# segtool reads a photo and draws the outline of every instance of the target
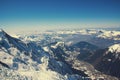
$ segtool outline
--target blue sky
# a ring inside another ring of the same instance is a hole
[[[0,0],[0,25],[2,28],[9,29],[14,29],[12,28],[20,29],[24,28],[25,29],[41,28],[46,29],[58,28],[58,27],[62,28],[66,27],[67,28],[75,27],[74,28],[94,27],[98,27],[115,26],[120,26],[120,0]]]

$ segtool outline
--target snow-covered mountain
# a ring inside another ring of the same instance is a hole
[[[119,51],[120,47],[120,44],[115,44],[105,49],[100,49],[95,52],[95,53],[88,57],[88,59],[86,61],[90,63],[98,70],[105,73],[106,74],[112,75],[120,78],[120,68],[119,70],[120,64],[120,49]]]
[[[90,60],[91,62],[91,57],[97,53],[97,51],[101,49],[101,47],[99,47],[100,43],[97,45],[93,44],[93,40],[95,39],[99,39],[100,37],[105,43],[108,38],[106,39],[99,36],[97,35],[100,35],[104,33],[104,31],[95,30],[91,30],[69,31],[56,31],[33,34],[22,34],[24,33],[17,35],[18,39],[11,36],[4,31],[0,30],[0,78],[2,80],[7,80],[5,79],[12,80],[21,80],[19,79],[26,80],[92,80],[96,79],[109,80],[118,80],[118,78],[112,76],[117,76],[115,75],[111,75],[110,73],[111,76],[104,74],[94,68],[90,63],[84,62],[85,61]],[[111,46],[107,50],[105,54],[109,54],[111,50],[116,49]],[[116,42],[116,44],[120,41],[118,40],[111,39],[112,43]],[[111,45],[110,43],[106,46]],[[100,56],[99,56],[97,57],[102,57]]]
[[[26,64],[29,62],[26,62],[30,59],[32,59],[32,60],[37,62],[40,63],[41,62],[40,59],[45,53],[44,52],[41,47],[36,45],[36,44],[31,42],[29,43],[25,43],[18,39],[14,38],[10,36],[5,32],[2,30],[0,32],[0,39],[1,37],[0,44],[0,48],[2,52],[1,53],[5,52],[3,53],[9,53],[5,55],[9,55],[11,60],[22,63]],[[44,54],[42,54],[43,52]],[[5,59],[6,61],[6,58]]]
[[[58,61],[47,52],[46,52],[38,45],[32,42],[26,43],[18,39],[12,37],[2,30],[0,32],[0,65],[0,79],[5,80],[7,79],[12,80],[17,80],[15,79],[21,80],[19,79],[27,80],[25,79],[32,80],[30,79],[35,80],[65,80],[82,79],[82,78],[86,79],[85,76],[82,76],[78,74],[74,74],[73,70],[71,70],[71,68],[68,67],[70,66],[65,63],[66,62]]]
[[[27,80],[25,79],[32,80],[30,79],[35,80],[48,80],[50,78],[52,80],[52,79],[55,80],[57,79],[66,80],[66,78],[60,74],[56,72],[49,70],[47,70],[48,62],[49,57],[48,59],[48,57],[49,55],[43,51],[41,47],[36,45],[37,44],[31,43],[25,43],[18,39],[14,38],[10,36],[5,32],[2,29],[0,32],[0,39],[1,37],[0,44],[0,70],[1,68],[0,75],[1,73],[0,78],[0,79],[5,80],[7,79],[12,80],[17,80],[15,79],[20,80],[20,79]]]
[[[110,46],[108,51],[112,52],[113,53],[120,53],[120,44],[115,44],[111,46]]]

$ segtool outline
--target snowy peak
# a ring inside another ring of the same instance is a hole
[[[109,51],[113,53],[115,52],[116,53],[120,53],[120,44],[115,44],[109,47]]]
[[[0,33],[1,32],[4,30],[0,29]]]
[[[13,39],[17,39],[10,36],[10,35],[6,33],[3,29],[0,29],[0,43],[7,42],[9,42],[9,40]]]
[[[0,28],[0,32],[3,32],[3,29]]]
[[[5,36],[6,34],[9,35],[2,29],[0,29],[0,35],[1,35]]]
[[[3,38],[5,36],[6,32],[4,32],[1,28],[0,31],[0,38]]]
[[[0,47],[4,47],[6,49],[11,48],[9,47],[13,47],[11,46],[16,44],[15,43],[17,44],[17,41],[21,41],[17,39],[12,37],[5,32],[4,30],[0,29]],[[18,43],[18,45],[19,45],[19,44]]]

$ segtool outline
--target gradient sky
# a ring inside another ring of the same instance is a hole
[[[94,27],[106,27],[110,26],[113,27],[120,26],[120,0],[0,0],[0,26],[4,29],[12,29],[10,30],[16,29],[20,29],[24,30],[29,29],[43,29],[61,28],[70,28],[74,27],[75,28]]]

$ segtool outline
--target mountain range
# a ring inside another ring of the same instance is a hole
[[[1,29],[0,32],[0,79],[3,80],[9,79],[10,80],[17,80],[21,79],[26,80],[26,79],[31,80],[93,80],[97,79],[106,80],[119,80],[120,78],[120,68],[119,70],[120,62],[120,57],[119,53],[120,53],[119,47],[120,49],[120,44],[117,43],[112,45],[105,48],[101,48],[100,46],[93,44],[88,41],[80,41],[67,46],[66,41],[59,40],[62,38],[53,40],[54,39],[56,35],[52,34],[54,36],[48,37],[50,36],[44,34],[45,38],[45,39],[38,41],[25,41],[21,39],[23,38],[15,38],[6,33],[5,31]],[[64,34],[59,36],[65,37],[65,35],[71,37],[68,35]]]

